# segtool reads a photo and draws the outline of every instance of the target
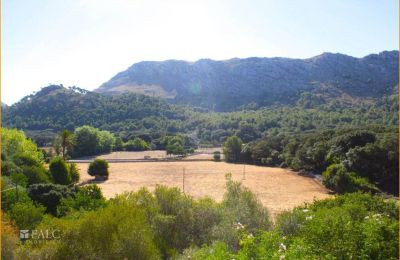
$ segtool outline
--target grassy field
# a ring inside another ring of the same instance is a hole
[[[258,197],[265,207],[267,207],[273,215],[283,211],[313,200],[329,197],[328,190],[314,179],[307,177],[300,176],[296,173],[286,169],[237,164],[230,164],[223,162],[214,162],[210,161],[192,162],[178,161],[180,162],[147,162],[125,163],[110,163],[110,177],[108,181],[97,184],[102,188],[104,195],[108,198],[125,191],[135,191],[144,186],[152,190],[158,184],[170,186],[176,186],[183,190],[183,171],[185,175],[184,189],[185,193],[197,198],[207,196],[219,201],[222,199],[225,189],[225,173],[232,173],[233,179],[242,182],[245,186],[250,188]],[[87,174],[88,164],[84,163],[78,164],[81,175],[81,181],[85,183],[90,181],[94,178]]]
[[[79,159],[93,159],[97,158],[104,159],[144,159],[145,156],[148,156],[153,159],[167,158],[168,156],[165,150],[151,150],[147,151],[126,151],[110,152],[112,153],[96,156],[90,156],[78,158]],[[223,158],[222,149],[220,148],[202,148],[196,150],[194,154],[188,155],[185,159],[197,159],[212,160],[214,151],[221,151],[221,159]]]

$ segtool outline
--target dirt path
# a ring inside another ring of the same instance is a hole
[[[222,199],[225,189],[225,173],[232,173],[233,179],[241,182],[255,193],[263,204],[274,215],[284,210],[291,209],[306,202],[311,202],[315,199],[320,199],[329,197],[328,190],[312,178],[300,176],[296,173],[286,169],[256,166],[252,165],[230,164],[223,162],[187,162],[182,161],[178,162],[150,162],[128,163],[110,163],[110,177],[108,181],[98,184],[102,188],[104,195],[108,198],[112,197],[116,194],[126,191],[135,191],[144,186],[153,191],[156,184],[160,184],[182,188],[182,182],[183,170],[185,170],[185,192],[195,198],[209,196],[218,201]],[[81,181],[84,182],[94,179],[86,173],[88,164],[78,164],[81,174]],[[243,179],[243,173],[245,170],[245,179]]]

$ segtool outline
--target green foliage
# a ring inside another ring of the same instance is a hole
[[[142,151],[149,150],[150,148],[149,144],[145,141],[142,139],[137,137],[132,140],[130,140],[124,144],[124,146],[125,150],[130,151]]]
[[[76,163],[70,163],[69,166],[69,170],[71,177],[72,183],[78,183],[80,179],[80,175],[79,170]]]
[[[18,190],[14,188],[6,188],[8,189],[3,192],[2,191],[1,204],[1,209],[7,212],[8,211],[17,203],[27,203],[32,201],[28,194],[26,190],[22,188],[18,188]]]
[[[95,159],[94,161],[90,163],[88,170],[88,174],[92,176],[100,176],[105,178],[108,179],[109,173],[108,167],[109,168],[108,162],[102,159]]]
[[[40,205],[39,206],[35,206],[32,202],[20,202],[14,204],[8,213],[10,217],[11,220],[15,221],[16,224],[20,230],[23,229],[27,229],[31,230],[35,228],[37,224],[39,224],[43,218],[46,208]]]
[[[278,216],[274,229],[270,231],[261,231],[255,234],[245,234],[241,237],[240,248],[237,253],[233,252],[223,243],[211,246],[205,246],[200,249],[186,249],[183,255],[192,259],[329,259],[397,259],[399,247],[398,228],[398,206],[395,200],[386,200],[382,197],[359,193],[353,193],[319,201],[284,213]]]
[[[367,178],[360,177],[356,173],[352,172],[348,172],[344,166],[340,164],[333,164],[327,168],[327,170],[323,172],[323,182],[325,186],[339,193],[352,192],[359,191],[359,190],[367,192],[376,192],[379,190],[375,186],[369,182]]]
[[[214,151],[213,156],[213,160],[219,162],[217,161],[221,161],[221,152],[219,151]]]
[[[1,134],[2,146],[2,152],[6,157],[10,159],[15,156],[24,156],[37,164],[41,164],[43,161],[43,154],[38,150],[36,145],[30,140],[26,138],[25,134],[23,132],[16,129],[12,129],[2,128]]]
[[[50,163],[49,169],[53,179],[56,184],[67,185],[72,183],[71,172],[70,174],[70,169],[67,164],[62,157],[55,157]]]
[[[239,137],[235,136],[231,136],[224,142],[223,146],[223,150],[225,161],[230,162],[240,162],[241,160],[241,154],[243,146],[242,140]]]
[[[96,128],[86,125],[81,127],[76,128],[74,134],[74,156],[88,156],[97,154],[102,153],[107,153],[112,151],[115,142],[115,138],[110,132],[106,131],[101,131]]]
[[[153,241],[154,237],[143,211],[137,207],[132,206],[125,201],[119,200],[117,204],[112,203],[105,208],[101,208],[96,211],[92,211],[79,215],[79,218],[73,218],[53,219],[42,224],[37,228],[42,229],[59,229],[62,236],[59,240],[41,245],[37,245],[27,242],[19,252],[21,257],[25,254],[34,255],[38,255],[40,260],[47,252],[47,257],[51,259],[139,259],[147,260],[161,258]]]
[[[28,191],[29,197],[35,202],[41,204],[46,207],[46,212],[56,216],[57,213],[57,207],[60,203],[63,198],[67,198],[73,196],[75,191],[67,186],[55,184],[34,184],[28,187]]]
[[[102,193],[100,188],[94,184],[90,184],[92,185],[87,185],[79,188],[78,190],[72,197],[62,198],[57,208],[57,216],[64,216],[75,210],[80,211],[88,211],[95,210],[102,207],[106,206],[106,201]]]
[[[30,185],[40,183],[49,183],[51,182],[51,178],[48,171],[42,166],[22,166],[21,168],[24,175],[27,177],[28,181],[28,185]]]

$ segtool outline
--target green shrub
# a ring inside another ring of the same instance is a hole
[[[39,203],[46,207],[46,212],[56,215],[57,213],[57,208],[62,198],[65,198],[73,196],[75,191],[67,186],[55,184],[36,184],[29,186],[28,191],[29,196],[34,202]]]
[[[145,260],[160,259],[159,253],[154,243],[154,237],[149,224],[146,220],[145,213],[140,209],[128,202],[121,199],[116,204],[112,203],[105,208],[80,214],[79,217],[65,218],[58,219],[54,218],[43,223],[36,228],[44,230],[56,228],[60,230],[61,235],[61,239],[42,245],[37,245],[27,242],[20,251],[20,258],[26,255],[37,255],[38,259],[42,259],[46,255],[47,259],[132,259]]]
[[[44,215],[45,209],[45,207],[38,205],[40,206],[36,206],[31,202],[21,202],[14,204],[9,212],[9,217],[10,215],[11,220],[15,221],[16,225],[18,226],[20,230],[23,229],[28,229],[30,230],[35,228],[37,224],[39,224],[42,219]]]
[[[83,210],[88,211],[95,210],[102,207],[106,206],[106,200],[103,195],[100,188],[96,184],[91,184],[78,188],[78,190],[73,197],[62,198],[57,208],[57,215],[62,216],[66,215],[74,210],[79,210],[77,211]]]
[[[69,170],[71,177],[72,184],[73,183],[78,183],[80,179],[80,174],[76,163],[73,163],[69,164]]]
[[[3,192],[2,191],[1,204],[1,209],[7,212],[11,209],[13,205],[19,202],[22,203],[27,203],[32,201],[27,192],[25,188],[19,188],[17,193],[17,189],[10,189]]]
[[[221,161],[221,155],[220,151],[214,151],[213,156],[214,161]]]
[[[95,159],[94,161],[90,163],[88,170],[88,174],[92,176],[100,176],[106,179],[108,179],[109,175],[109,171],[108,169],[109,167],[108,162],[102,159]]]
[[[51,178],[48,171],[43,167],[41,166],[21,166],[22,171],[25,176],[27,177],[28,181],[28,185],[36,184],[41,183],[49,183],[51,182]]]
[[[377,192],[379,191],[377,187],[369,182],[367,178],[360,177],[356,173],[352,172],[348,172],[344,166],[340,164],[333,164],[328,167],[323,173],[323,182],[325,186],[341,194],[343,193],[359,191],[359,190],[367,192]]]
[[[140,138],[135,138],[132,140],[130,140],[126,143],[124,145],[125,150],[130,151],[143,151],[148,150],[150,149],[150,145],[147,142]]]
[[[72,177],[71,179],[70,169],[65,161],[65,160],[60,157],[55,157],[50,163],[49,169],[53,179],[56,184],[67,185],[72,183]]]

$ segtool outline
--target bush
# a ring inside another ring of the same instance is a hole
[[[15,221],[16,225],[18,226],[20,230],[23,229],[29,229],[29,230],[33,229],[37,226],[36,225],[40,223],[44,215],[45,211],[45,207],[41,206],[36,206],[31,202],[21,202],[14,204],[9,212],[9,217],[10,215],[11,220]]]
[[[92,176],[96,176],[97,179],[99,176],[103,178],[108,179],[109,175],[108,167],[109,168],[108,162],[102,159],[95,159],[94,161],[90,163],[88,170],[88,174]]]
[[[106,206],[106,200],[103,195],[100,188],[94,184],[90,184],[92,185],[87,185],[79,188],[75,195],[72,197],[62,198],[58,207],[57,208],[57,216],[64,216],[74,210],[78,210],[78,211],[82,210],[87,211],[95,210],[102,207]]]
[[[360,190],[367,192],[377,192],[379,191],[376,186],[370,183],[367,178],[360,177],[356,173],[352,172],[348,172],[344,166],[340,164],[333,164],[327,168],[327,170],[323,172],[323,182],[325,186],[341,194],[348,192],[354,192]]]
[[[65,161],[60,157],[55,157],[51,162],[49,168],[54,181],[56,184],[67,185],[72,183],[72,177],[71,179],[70,169]]]
[[[69,169],[71,177],[72,184],[73,183],[78,183],[80,179],[80,174],[76,163],[73,163],[69,164]]]
[[[150,145],[145,141],[140,138],[134,138],[133,140],[129,140],[128,142],[124,144],[125,150],[130,151],[143,151],[148,150],[150,149]]]
[[[220,151],[214,151],[213,156],[214,161],[218,161],[217,162],[221,160],[221,155]]]
[[[2,224],[0,225],[1,241],[1,253],[2,259],[15,259],[15,252],[19,244],[19,239],[17,236],[17,231],[11,223],[7,221],[7,222],[2,219]]]
[[[51,178],[48,172],[43,166],[22,166],[21,168],[24,175],[27,177],[28,181],[28,185],[36,184],[41,183],[49,183],[51,182]]]
[[[21,203],[25,203],[32,202],[31,198],[29,197],[27,192],[26,189],[24,189],[18,188],[18,193],[16,189],[7,190],[3,192],[2,191],[1,204],[1,209],[7,212],[7,211],[11,210],[12,206],[17,203],[19,202]]]
[[[40,225],[38,228],[44,230],[56,228],[61,231],[62,239],[56,241],[56,243],[46,243],[42,246],[37,246],[27,243],[22,247],[21,254],[25,253],[29,256],[33,253],[40,256],[38,259],[43,259],[45,254],[47,259],[130,259],[147,260],[160,259],[159,253],[154,243],[154,237],[149,224],[146,220],[145,213],[140,209],[121,199],[116,204],[112,203],[105,208],[102,208],[92,212],[88,212],[80,214],[79,218],[63,218],[59,219],[55,218]],[[22,254],[20,259],[25,259]]]
[[[57,213],[57,207],[60,203],[61,199],[66,198],[73,196],[75,191],[67,186],[55,184],[36,184],[29,186],[28,191],[29,196],[34,202],[39,203],[46,207],[46,212],[56,215]]]

